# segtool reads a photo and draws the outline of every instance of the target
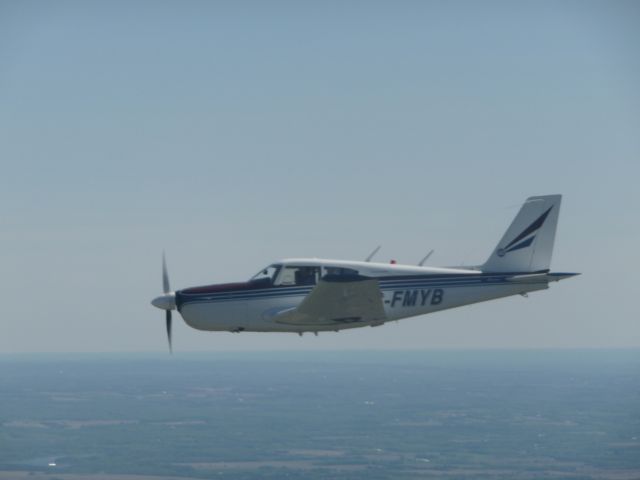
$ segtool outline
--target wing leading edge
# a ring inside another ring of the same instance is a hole
[[[355,275],[326,275],[301,303],[297,308],[280,313],[274,319],[277,323],[299,326],[319,326],[342,325],[352,323],[381,323],[386,320],[381,291],[377,279]]]

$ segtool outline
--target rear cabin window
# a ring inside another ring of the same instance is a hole
[[[320,268],[311,266],[286,266],[281,271],[274,285],[287,286],[313,285],[317,284],[320,274]]]
[[[352,276],[360,274],[357,270],[348,268],[336,267],[325,267],[325,275],[340,276]]]

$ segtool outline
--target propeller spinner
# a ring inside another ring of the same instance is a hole
[[[154,298],[151,302],[152,305],[160,309],[165,310],[166,326],[168,340],[170,352],[172,353],[172,310],[176,308],[175,301],[175,292],[171,291],[164,252],[163,254],[162,261],[162,273],[163,295]]]

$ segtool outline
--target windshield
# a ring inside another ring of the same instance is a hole
[[[249,280],[253,282],[259,281],[272,284],[274,279],[281,267],[281,265],[274,264],[267,267],[261,270]]]

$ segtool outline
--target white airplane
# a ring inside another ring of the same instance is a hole
[[[549,270],[562,195],[529,197],[485,263],[476,267],[455,268],[422,266],[429,254],[417,266],[369,262],[377,249],[364,261],[349,261],[308,258],[286,259],[269,265],[246,282],[209,285],[171,291],[164,256],[163,261],[163,294],[150,302],[156,307],[166,311],[166,324],[170,350],[172,310],[178,310],[188,325],[198,330],[240,332],[307,332],[338,331],[342,329],[382,325],[387,322],[480,302],[547,289],[550,282],[579,275],[575,273],[553,273]]]

